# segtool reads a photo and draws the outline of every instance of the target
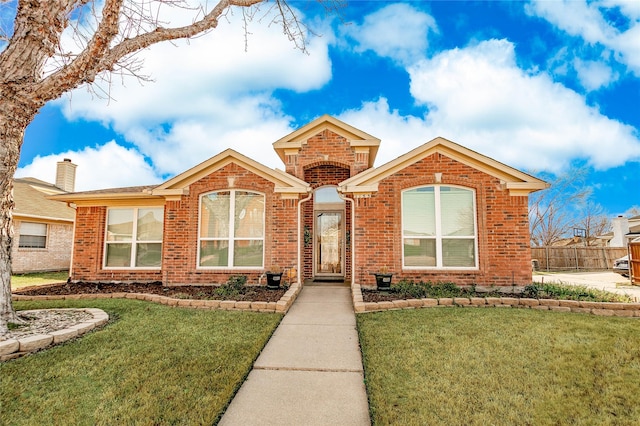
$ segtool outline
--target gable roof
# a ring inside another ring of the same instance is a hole
[[[311,189],[310,185],[303,181],[278,169],[271,169],[231,149],[227,149],[219,154],[163,183],[152,190],[150,194],[163,196],[167,198],[178,197],[188,193],[188,186],[202,178],[232,163],[250,171],[255,174],[275,184],[275,193],[292,194],[308,193]]]
[[[273,147],[283,163],[286,163],[287,150],[297,150],[307,143],[308,139],[320,133],[325,130],[329,130],[343,137],[349,141],[351,147],[368,150],[369,154],[369,167],[373,167],[380,143],[379,139],[331,116],[325,114],[273,143]]]
[[[65,192],[52,184],[33,178],[16,178],[14,181],[14,196],[15,206],[13,212],[14,217],[21,219],[46,220],[73,222],[75,217],[75,210],[62,203],[48,199],[48,196],[54,194],[62,194]]]
[[[231,149],[228,149],[159,185],[153,185],[119,188],[115,188],[55,195],[49,199],[76,203],[80,205],[113,204],[119,204],[137,202],[163,204],[165,200],[177,200],[183,195],[187,195],[189,191],[189,185],[210,174],[232,163],[236,164],[275,184],[275,192],[282,193],[285,198],[287,194],[295,194],[306,193],[311,190],[310,186],[305,182],[280,170],[269,168]]]
[[[538,190],[548,188],[549,184],[541,180],[467,148],[441,137],[438,137],[375,169],[369,169],[346,180],[339,185],[339,192],[366,194],[377,191],[379,181],[435,153],[439,153],[497,178],[501,180],[511,195],[525,195]],[[446,169],[441,172],[446,173]]]
[[[157,185],[148,185],[144,186],[112,188],[79,192],[67,193],[49,196],[50,200],[61,201],[85,206],[98,205],[114,205],[118,204],[125,205],[141,201],[153,204],[155,199],[155,204],[161,205],[164,201],[162,197],[152,196],[150,192]]]

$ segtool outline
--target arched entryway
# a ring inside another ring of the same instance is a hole
[[[345,201],[339,196],[335,186],[318,187],[314,192],[314,227],[313,250],[313,276],[315,280],[345,280],[345,241],[346,237],[345,216]]]

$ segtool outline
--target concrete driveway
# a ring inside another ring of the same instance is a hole
[[[535,272],[533,276],[533,282],[558,283],[574,285],[579,285],[587,287],[622,294],[626,294],[637,300],[635,301],[640,301],[640,286],[632,286],[629,279],[613,272],[564,272],[560,273],[550,272]]]

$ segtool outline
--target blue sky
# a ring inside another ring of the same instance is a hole
[[[237,11],[209,35],[190,41],[156,46],[143,52],[144,70],[154,81],[141,83],[132,77],[117,77],[97,88],[111,94],[110,100],[82,88],[46,106],[27,130],[17,176],[32,176],[53,182],[56,161],[68,156],[78,165],[76,190],[150,184],[165,180],[230,147],[273,168],[284,168],[270,144],[326,112],[382,140],[376,167],[439,135],[531,174],[563,174],[575,167],[586,167],[593,199],[614,216],[640,204],[640,1],[544,1],[521,2],[403,1],[350,1],[341,20],[292,1],[316,35],[308,35],[308,54],[295,50],[277,26],[269,25],[269,17],[250,23],[247,48]]]

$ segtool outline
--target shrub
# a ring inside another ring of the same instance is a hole
[[[228,282],[222,285],[215,291],[217,295],[224,296],[232,296],[242,294],[244,294],[246,289],[245,286],[247,279],[247,277],[243,275],[234,275],[229,277]]]
[[[563,284],[547,283],[537,285],[540,298],[546,298],[572,300],[600,302],[630,302],[634,301],[630,297],[601,290],[590,288],[583,286],[576,286]]]
[[[586,287],[563,284],[549,284],[535,283],[525,287],[521,294],[509,294],[513,297],[539,298],[603,302],[634,302],[629,296]],[[477,293],[475,286],[466,289],[449,282],[440,283],[418,282],[411,280],[401,280],[390,288],[392,293],[400,298],[446,298],[475,296],[480,297],[499,297],[505,295],[498,291],[486,293]]]
[[[421,281],[417,283],[412,280],[401,280],[396,285],[392,286],[391,291],[403,298],[437,298],[458,297],[464,294],[465,291],[461,288],[452,283],[447,282],[434,284],[426,281],[426,283]]]

